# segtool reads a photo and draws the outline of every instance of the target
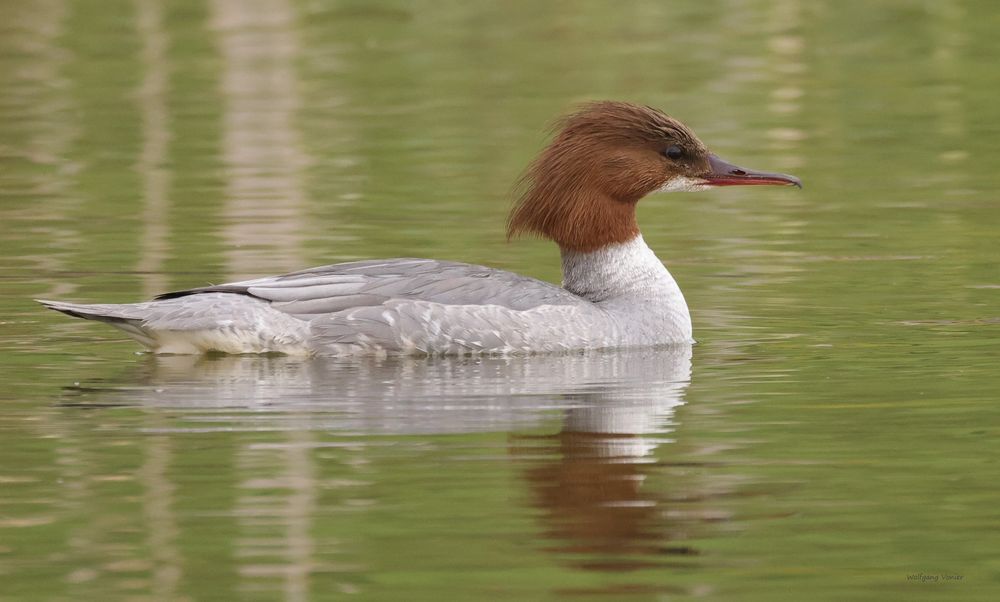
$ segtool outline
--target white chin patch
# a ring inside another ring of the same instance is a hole
[[[691,178],[682,176],[678,176],[669,180],[661,187],[656,191],[661,192],[689,192],[706,190],[712,187],[704,180],[699,178]]]

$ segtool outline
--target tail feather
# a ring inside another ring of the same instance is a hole
[[[157,342],[153,334],[142,326],[143,319],[135,314],[134,307],[124,304],[80,304],[38,299],[34,300],[47,308],[75,317],[107,323],[121,330],[138,342],[148,348],[153,349],[157,347]]]
[[[269,303],[253,297],[220,292],[209,292],[163,300],[128,304],[82,304],[44,300],[36,300],[47,308],[75,317],[106,323],[120,330],[156,353],[199,353],[209,351],[220,351],[228,353],[255,353],[278,352],[299,354],[308,353],[309,322],[297,318],[272,308]]]
[[[128,321],[133,322],[142,320],[130,310],[129,306],[124,304],[80,304],[38,299],[34,300],[50,309],[78,318],[113,323]]]

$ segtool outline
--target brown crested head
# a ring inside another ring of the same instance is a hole
[[[522,190],[508,220],[508,238],[521,234],[535,234],[551,239],[565,249],[587,252],[612,244],[626,242],[639,235],[635,212],[635,204],[649,193],[660,190],[697,190],[713,186],[747,184],[800,184],[797,179],[785,175],[751,171],[731,165],[712,155],[692,131],[678,121],[651,107],[611,101],[588,103],[556,124],[557,132],[552,141],[528,168],[519,185]]]

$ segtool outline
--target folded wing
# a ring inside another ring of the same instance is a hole
[[[548,305],[564,306],[585,303],[578,297],[555,285],[502,270],[456,262],[408,258],[402,259],[358,261],[317,267],[284,275],[198,288],[164,294],[156,299],[171,299],[204,293],[230,293],[244,295],[268,301],[273,308],[301,319],[311,320],[316,317],[358,308],[382,306],[391,302],[410,300],[445,305],[494,305],[517,311],[522,311]]]

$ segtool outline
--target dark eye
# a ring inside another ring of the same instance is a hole
[[[677,160],[681,158],[684,154],[683,150],[680,146],[676,145],[671,145],[664,150],[663,153],[666,157],[672,160]]]

